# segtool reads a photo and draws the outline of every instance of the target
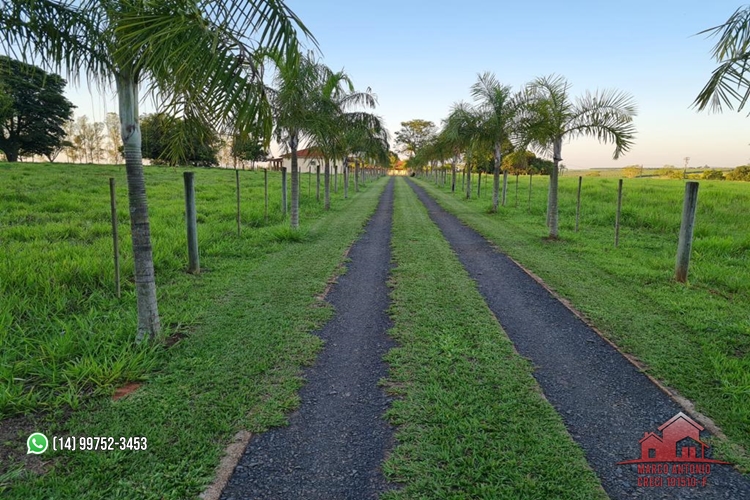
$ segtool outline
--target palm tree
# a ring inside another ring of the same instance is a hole
[[[478,121],[477,126],[478,140],[487,145],[491,145],[494,155],[493,184],[493,212],[497,212],[499,201],[500,171],[502,166],[503,146],[518,134],[517,117],[522,106],[522,102],[519,96],[512,94],[510,86],[500,84],[493,73],[486,72],[478,76],[477,82],[472,85],[471,90],[472,95],[477,103]]]
[[[279,59],[278,54],[271,53],[267,54],[278,65],[274,88],[269,90],[274,111],[276,126],[275,134],[279,143],[285,144],[291,155],[292,204],[290,222],[293,229],[299,228],[299,176],[297,151],[301,141],[315,141],[315,137],[334,132],[334,127],[331,120],[342,119],[343,110],[358,105],[374,107],[376,103],[375,96],[370,92],[354,92],[352,83],[348,76],[342,71],[335,73],[329,68],[309,55],[301,57],[298,61]]]
[[[527,85],[525,97],[527,105],[525,109],[524,125],[532,145],[540,151],[552,154],[554,164],[550,178],[550,186],[548,202],[549,237],[555,240],[558,236],[558,174],[563,140],[582,136],[595,137],[601,142],[615,144],[613,158],[617,159],[632,146],[635,133],[633,118],[636,114],[636,107],[631,96],[625,93],[613,90],[605,90],[594,93],[588,92],[572,101],[568,92],[571,86],[562,76],[539,77]]]
[[[314,105],[315,113],[314,128],[310,131],[311,139],[311,144],[321,151],[325,160],[324,181],[324,209],[328,210],[330,206],[330,161],[345,155],[343,143],[347,129],[361,127],[376,130],[385,130],[382,124],[375,116],[365,112],[348,110],[358,107],[374,107],[377,103],[376,97],[369,88],[363,92],[356,91],[349,77],[342,71],[333,75],[319,86],[316,104]]]
[[[443,120],[443,127],[440,133],[441,141],[445,144],[451,155],[451,169],[452,175],[451,188],[451,192],[455,192],[456,185],[457,165],[459,157],[470,149],[472,142],[475,138],[477,117],[474,108],[467,103],[463,102],[453,104],[449,116]]]
[[[750,57],[750,6],[744,6],[736,10],[725,23],[703,31],[698,34],[718,35],[719,39],[713,49],[712,56],[720,64],[713,72],[709,80],[693,103],[700,110],[710,107],[713,111],[722,111],[722,105],[726,105],[729,109],[733,109],[733,102],[739,100],[738,111],[742,110],[750,97],[750,79],[747,74]]]
[[[93,82],[104,85],[114,84],[117,92],[128,186],[138,311],[137,341],[153,338],[160,330],[145,183],[143,172],[138,107],[140,86],[145,83],[148,90],[157,95],[164,111],[171,115],[181,115],[205,126],[212,124],[220,128],[238,127],[244,135],[250,130],[269,138],[272,125],[271,111],[263,92],[261,69],[254,63],[253,52],[259,48],[271,48],[292,58],[298,50],[297,30],[310,34],[282,0],[261,0],[250,2],[235,0],[162,0],[158,2],[129,2],[110,0],[15,0],[0,4],[0,31],[5,50],[41,60],[58,71],[63,70],[73,76],[83,73]],[[177,158],[184,153],[177,142],[172,151]]]
[[[384,165],[389,163],[389,136],[380,116],[365,112],[347,113],[345,124],[346,130],[342,140],[344,154],[354,156],[363,162]]]

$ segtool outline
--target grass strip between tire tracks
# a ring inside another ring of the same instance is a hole
[[[301,367],[313,362],[322,342],[310,333],[333,313],[317,299],[342,260],[343,253],[360,233],[367,218],[373,213],[387,178],[371,184],[331,213],[304,228],[304,243],[286,242],[278,252],[247,259],[235,259],[201,278],[208,281],[201,287],[209,311],[189,337],[173,347],[163,367],[142,389],[122,400],[90,402],[63,425],[36,429],[49,435],[92,436],[147,436],[149,448],[145,451],[73,452],[47,452],[43,459],[51,461],[51,470],[43,476],[17,472],[0,490],[4,498],[43,499],[163,499],[194,498],[210,483],[225,446],[240,428],[255,432],[286,423],[286,414],[298,405]]]
[[[386,358],[391,367],[387,388],[401,397],[388,412],[388,419],[399,426],[396,437],[399,443],[383,467],[388,479],[404,483],[403,489],[387,493],[384,498],[486,498],[490,499],[587,498],[607,498],[595,475],[588,466],[581,450],[567,433],[561,419],[543,396],[531,375],[531,365],[517,354],[476,288],[422,205],[403,180],[397,182],[392,241],[393,257],[397,266],[392,273],[392,317],[395,325],[391,333],[401,346],[390,351]]]

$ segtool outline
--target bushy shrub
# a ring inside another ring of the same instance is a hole
[[[631,165],[623,168],[623,175],[627,178],[635,178],[640,176],[643,172],[643,165]]]
[[[726,174],[726,179],[730,180],[739,181],[746,181],[750,182],[750,165],[743,166],[739,166],[730,172]]]
[[[703,172],[700,179],[709,180],[724,180],[724,175],[722,171],[712,169],[708,169]]]

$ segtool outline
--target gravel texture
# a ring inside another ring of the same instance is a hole
[[[652,488],[639,486],[636,465],[616,465],[621,461],[640,458],[640,441],[645,432],[657,432],[658,427],[683,409],[654,384],[623,356],[506,256],[496,250],[479,234],[445,211],[418,186],[408,181],[472,278],[477,282],[480,292],[521,355],[529,359],[535,367],[534,375],[546,397],[560,414],[569,432],[584,450],[589,463],[600,479],[607,493],[613,498],[661,498],[750,499],[750,482],[730,465],[713,465],[705,487],[691,488]],[[705,430],[701,437],[709,436]]]
[[[391,400],[378,385],[378,381],[387,376],[387,366],[381,358],[395,344],[385,333],[392,326],[386,311],[389,306],[387,280],[390,269],[390,236],[393,200],[393,179],[391,179],[365,232],[350,250],[346,273],[339,277],[326,299],[335,307],[336,315],[317,334],[326,342],[315,365],[305,372],[306,384],[300,391],[301,407],[289,417],[289,427],[273,429],[252,438],[221,496],[222,500],[258,499],[371,499],[393,486],[385,482],[380,467],[393,443],[393,429],[382,417]]]

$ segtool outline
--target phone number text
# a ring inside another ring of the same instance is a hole
[[[113,437],[53,436],[52,441],[52,448],[56,451],[62,450],[73,451],[145,451],[148,447],[148,442],[146,437]]]

